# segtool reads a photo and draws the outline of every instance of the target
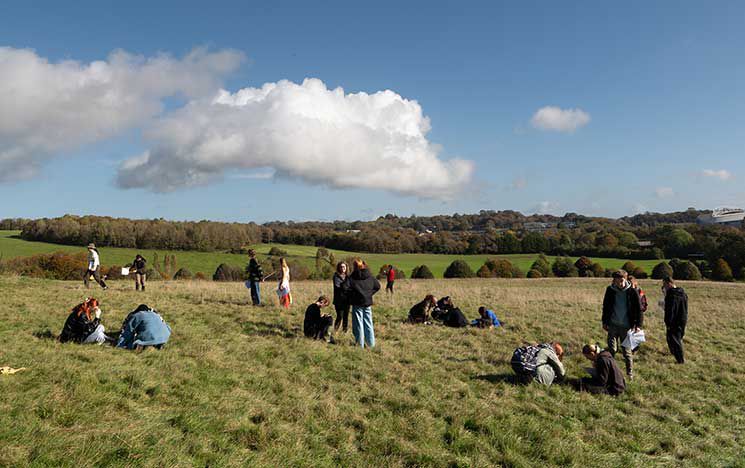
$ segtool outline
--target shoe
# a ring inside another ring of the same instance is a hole
[[[104,290],[108,290],[109,289],[108,286],[104,286],[103,289]]]
[[[336,344],[336,342],[333,336],[330,336],[327,342],[329,344]]]

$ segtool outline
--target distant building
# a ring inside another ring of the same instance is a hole
[[[547,230],[555,227],[555,223],[535,222],[523,222],[523,227],[526,231],[533,232],[543,232]]]
[[[646,248],[653,247],[653,242],[649,240],[641,240],[637,241],[637,246],[641,248]]]
[[[699,224],[706,224],[704,225],[714,224],[738,226],[742,225],[745,218],[745,210],[738,208],[720,208],[713,210],[711,214],[700,215],[697,220]]]

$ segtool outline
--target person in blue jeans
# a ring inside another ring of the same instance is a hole
[[[256,253],[254,249],[249,249],[248,254],[250,259],[246,268],[246,272],[248,277],[248,285],[250,292],[253,306],[257,306],[261,305],[260,288],[260,283],[264,280],[262,267],[256,258]]]
[[[371,348],[375,346],[375,340],[372,313],[373,297],[380,289],[380,283],[370,272],[366,263],[359,258],[354,260],[353,265],[353,273],[347,277],[349,295],[349,299],[352,309],[352,330],[356,342],[360,347],[364,348],[366,343]]]
[[[141,349],[148,346],[153,346],[159,349],[168,341],[171,333],[171,328],[156,311],[144,304],[142,304],[125,318],[119,339],[116,346],[120,348],[129,349]]]

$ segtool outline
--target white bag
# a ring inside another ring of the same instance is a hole
[[[121,270],[121,274],[124,276],[128,276],[130,272],[130,268],[126,267],[122,267]]]
[[[633,329],[630,329],[627,334],[626,338],[623,340],[622,345],[625,348],[633,350],[639,347],[640,344],[646,341],[645,336],[644,330],[639,330],[638,332],[634,332]]]

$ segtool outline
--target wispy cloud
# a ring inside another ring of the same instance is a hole
[[[670,187],[659,187],[655,189],[655,194],[657,198],[669,198],[675,195],[674,190]]]
[[[531,212],[537,214],[552,214],[556,215],[560,214],[559,212],[560,208],[560,204],[558,202],[546,201],[541,201],[532,208]]]
[[[528,184],[528,182],[527,178],[520,176],[522,177],[516,177],[512,182],[509,188],[514,191],[522,190],[526,188]]]
[[[714,178],[724,181],[730,180],[733,176],[731,172],[723,169],[716,170],[710,169],[703,169],[700,174],[705,177]]]
[[[536,111],[531,120],[532,127],[542,130],[571,133],[586,125],[590,122],[591,118],[589,114],[583,110],[578,108],[574,109],[563,109],[553,106],[547,106]]]
[[[264,171],[259,171],[246,173],[232,174],[229,178],[235,179],[264,180],[273,178],[276,172],[273,170],[268,170]]]

